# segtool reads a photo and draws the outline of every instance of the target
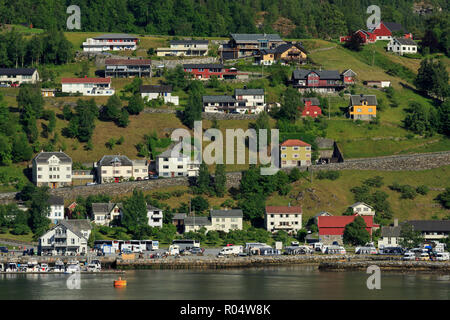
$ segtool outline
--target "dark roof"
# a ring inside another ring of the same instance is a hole
[[[170,85],[142,85],[140,88],[140,92],[143,93],[157,93],[172,92],[172,86]]]
[[[122,204],[120,203],[92,203],[92,210],[93,214],[100,213],[100,214],[107,213],[111,212],[113,208],[117,205],[120,208],[122,208]]]
[[[276,53],[282,53],[292,48],[293,47],[295,47],[300,50],[304,52],[306,52],[306,50],[301,44],[297,43],[297,44],[290,43],[286,43],[280,45],[275,48]]]
[[[264,95],[264,89],[235,89],[235,96],[240,95]]]
[[[260,50],[260,53],[264,55],[267,54],[274,54],[278,51],[275,49],[264,49]]]
[[[205,69],[220,69],[224,68],[224,65],[222,64],[183,64],[183,68],[186,69],[200,69],[198,68]]]
[[[235,103],[236,101],[236,99],[231,96],[223,95],[218,95],[216,96],[203,96],[202,99],[203,103],[213,103],[226,102]]]
[[[328,212],[324,211],[322,211],[320,212],[315,215],[314,214],[314,218],[316,218],[320,216],[332,216],[332,214]]]
[[[367,101],[368,103],[368,105],[377,105],[377,99],[375,95],[352,95],[351,98],[351,105],[356,106],[358,106],[362,105],[362,101]]]
[[[419,231],[426,232],[450,232],[450,220],[413,220],[409,221],[405,221],[408,223],[412,225],[413,225],[414,229]]]
[[[40,164],[44,163],[48,163],[48,161],[52,156],[56,156],[61,162],[62,163],[72,164],[72,159],[66,154],[63,152],[42,152],[38,154],[37,154],[34,160],[35,162]]]
[[[173,216],[172,220],[184,220],[186,217],[186,213],[177,213]]]
[[[174,45],[181,44],[209,44],[209,41],[207,40],[171,40],[170,42],[171,46],[173,43]]]
[[[211,210],[211,214],[210,212],[211,217],[233,217],[242,218],[243,216],[243,211],[240,209],[233,209],[229,210]]]
[[[212,225],[212,223],[209,217],[187,217],[184,219],[184,223],[185,225],[194,226],[203,226]]]
[[[112,34],[105,34],[95,37],[92,38],[95,39],[102,40],[113,39],[139,39],[135,36],[134,36],[126,34],[119,34],[116,33]]]
[[[0,68],[0,75],[12,76],[15,75],[33,75],[36,70],[37,69],[27,68]]]
[[[275,41],[283,41],[278,34],[231,34],[231,37],[237,42],[255,42],[260,40]]]
[[[317,137],[315,140],[315,142],[317,145],[319,149],[333,149],[334,147],[334,143],[335,141],[331,139],[321,137]]]
[[[399,237],[400,235],[401,230],[401,226],[383,226],[381,229],[381,236],[384,237]]]
[[[92,229],[91,222],[87,219],[72,219],[70,220],[61,220],[57,223],[61,225],[62,225],[76,234],[80,237],[84,237],[81,232],[82,231],[87,231]]]
[[[99,166],[110,166],[112,162],[120,162],[122,166],[123,165],[128,166],[132,166],[132,162],[127,156],[123,155],[106,155],[102,157],[102,158],[98,163]]]
[[[61,196],[50,195],[49,198],[48,202],[50,206],[55,205],[64,205],[64,198]]]
[[[150,211],[163,211],[162,209],[149,205],[147,205],[147,210]]]
[[[381,22],[392,32],[401,31],[407,33],[409,33],[400,23],[390,22]]]
[[[302,98],[302,102],[305,103],[307,101],[311,101],[311,104],[317,106],[321,105],[320,104],[320,102],[318,98]]]
[[[298,69],[293,71],[293,78],[296,79],[306,79],[308,75],[312,72],[313,72],[319,75],[320,79],[325,80],[327,79],[332,80],[339,80],[342,78],[337,70],[312,70]]]
[[[409,38],[394,38],[394,40],[398,42],[399,43],[401,44],[399,45],[404,45],[417,46],[417,43],[411,39]]]
[[[151,65],[151,60],[149,59],[105,59],[105,65],[123,65],[127,66],[138,65]]]

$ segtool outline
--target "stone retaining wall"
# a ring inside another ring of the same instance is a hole
[[[332,262],[323,262],[319,264],[319,270],[324,271],[341,271],[362,270],[366,270],[368,266],[375,265],[379,266],[381,270],[386,271],[420,271],[439,272],[450,273],[450,262],[430,261],[359,261],[341,262],[336,261]]]
[[[203,112],[202,114],[202,118],[206,120],[215,120],[213,119],[220,120],[256,120],[258,116],[259,115],[253,114],[236,114],[216,113],[209,113]]]

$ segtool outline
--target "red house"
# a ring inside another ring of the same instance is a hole
[[[226,68],[221,64],[184,64],[183,67],[184,71],[193,75],[194,78],[200,80],[208,80],[215,75],[218,79],[242,79],[248,77],[248,73],[244,73],[238,72],[236,68]]]
[[[319,230],[319,241],[326,243],[331,243],[334,241],[342,242],[342,238],[346,225],[354,221],[354,220],[357,215],[351,216],[320,216],[317,218],[318,222],[317,223]],[[373,230],[379,228],[379,225],[375,224],[374,225],[373,216],[361,216],[364,220],[367,226],[366,229],[372,237]]]
[[[375,28],[371,30],[370,31],[376,36],[376,40],[391,40],[393,36],[393,33],[399,32],[403,33],[403,37],[412,39],[412,34],[404,28],[401,24],[393,22],[380,22],[380,24]]]
[[[371,32],[360,29],[354,33],[360,34],[359,35],[363,41],[364,44],[371,43],[375,43],[377,40],[377,38],[375,34]],[[340,37],[340,41],[341,43],[350,41],[351,37],[351,35],[347,36],[342,36]]]
[[[307,116],[315,118],[321,115],[322,115],[322,111],[320,107],[319,108],[320,103],[318,98],[302,98],[302,103],[303,101],[304,107],[302,113],[302,117],[307,117]]]

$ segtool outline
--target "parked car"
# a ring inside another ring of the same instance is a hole
[[[422,261],[429,261],[430,259],[430,257],[428,253],[422,252],[421,254],[420,252],[419,260]]]
[[[448,261],[450,259],[450,255],[449,252],[438,252],[436,255],[436,260],[439,261]]]
[[[8,253],[8,248],[3,246],[4,247],[0,247],[0,252],[3,253]]]
[[[407,251],[409,252],[405,252],[402,258],[402,260],[408,261],[412,261],[416,260],[416,256],[414,252],[413,252]]]
[[[6,88],[11,86],[8,84],[0,84],[0,87]]]
[[[199,255],[203,255],[204,249],[202,248],[194,247],[190,249],[190,251],[192,254]]]
[[[149,180],[151,178],[148,176],[146,176],[142,179],[145,180]]]
[[[96,182],[89,182],[85,184],[87,185],[86,186],[98,185],[97,184]]]

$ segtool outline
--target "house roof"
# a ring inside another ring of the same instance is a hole
[[[86,219],[73,219],[69,220],[59,220],[58,224],[56,225],[62,225],[73,232],[78,236],[84,238],[83,233],[82,235],[81,231],[87,231],[92,229],[91,225],[90,220]]]
[[[342,72],[342,75],[349,76],[355,76],[357,75],[354,71],[350,69],[346,69],[346,70]]]
[[[373,207],[363,202],[358,202],[354,203],[355,204],[349,206],[349,207],[354,208],[360,205],[363,205],[372,209],[373,209]]]
[[[162,209],[155,207],[151,205],[147,205],[147,210],[150,211],[163,211]]]
[[[269,54],[275,54],[277,52],[276,49],[264,49],[260,50],[260,53],[264,55]]]
[[[406,33],[410,33],[399,23],[391,22],[380,22],[383,23],[386,28],[387,28],[392,32],[401,31]]]
[[[396,41],[401,45],[417,46],[417,43],[413,40],[409,38],[394,38],[394,41]]]
[[[263,40],[270,41],[279,41],[279,42],[283,41],[279,35],[277,34],[231,34],[231,38],[237,43],[242,42],[255,42]]]
[[[294,146],[299,146],[303,147],[307,146],[311,146],[311,145],[307,143],[297,139],[289,139],[285,141],[281,144],[281,146],[285,146],[289,147]]]
[[[61,163],[71,164],[72,160],[68,155],[63,152],[39,152],[34,159],[35,162],[40,164],[47,163],[49,159],[53,156],[55,156],[59,159]]]
[[[117,39],[134,39],[132,40],[139,39],[135,36],[129,35],[127,34],[114,33],[110,34],[105,34],[95,37],[92,38],[98,40]]]
[[[315,140],[315,142],[317,145],[319,149],[333,149],[334,147],[334,143],[335,141],[331,139],[321,137],[317,137]]]
[[[170,43],[170,45],[187,44],[204,44],[208,45],[209,43],[209,41],[207,40],[171,40]]]
[[[183,64],[183,68],[186,69],[223,69],[225,65],[221,64]]]
[[[425,232],[423,231],[430,232],[450,232],[450,220],[412,220],[408,221],[405,221],[408,223],[412,225],[413,225],[414,229],[420,231]]]
[[[302,214],[302,207],[298,206],[266,206],[266,208],[265,209],[267,214]]]
[[[105,65],[151,65],[151,60],[149,59],[105,59]]]
[[[314,216],[316,218],[322,216],[332,216],[332,214],[328,212],[324,211],[322,211],[318,213]]]
[[[116,205],[120,208],[122,208],[122,204],[120,203],[92,203],[92,210],[93,214],[102,214],[111,212]]]
[[[274,49],[276,53],[280,53],[279,54],[286,52],[284,51],[287,51],[293,47],[294,47],[300,50],[301,51],[306,52],[306,49],[300,44],[286,43],[278,46]]]
[[[320,104],[320,102],[318,98],[314,98],[315,97],[311,98],[302,98],[302,102],[305,104],[308,101],[312,102],[311,103],[311,105],[315,106],[319,106]]]
[[[298,80],[302,79],[306,79],[309,74],[313,72],[319,75],[320,79],[325,80],[337,80],[341,79],[341,77],[338,70],[311,70],[301,69],[297,69],[293,71],[293,78]]]
[[[33,75],[36,70],[37,69],[29,68],[0,68],[0,75],[12,76],[17,75]]]
[[[213,217],[233,217],[242,218],[243,216],[243,211],[240,209],[233,209],[229,210],[211,210],[210,214],[212,218]]]
[[[234,97],[226,95],[216,95],[212,96],[203,96],[202,99],[203,103],[236,103],[237,101]]]
[[[186,217],[186,213],[177,213],[173,216],[172,220],[184,220]]]
[[[375,95],[366,95],[360,94],[362,95],[352,95],[351,98],[351,104],[354,106],[361,106],[363,101],[367,101],[368,103],[368,105],[372,105],[376,106],[377,104],[377,99]]]
[[[132,166],[132,162],[127,156],[123,155],[104,155],[98,163],[99,166],[111,166],[112,163],[116,162],[120,162],[122,166]]]
[[[172,92],[172,86],[170,85],[142,85],[140,88],[140,92],[143,93],[157,93]]]
[[[157,158],[177,158],[181,157],[186,158],[191,158],[187,155],[180,153],[182,152],[177,152],[173,149],[178,148],[178,146],[182,143],[180,142],[181,143],[176,143],[172,144],[169,148],[157,156]]]
[[[184,224],[188,226],[205,226],[212,225],[212,223],[209,217],[203,217],[196,216],[195,218],[191,216],[190,217],[186,217],[184,220]]]
[[[350,223],[355,219],[356,215],[351,215],[353,216],[319,216],[318,219],[318,225],[319,229],[322,228],[345,228],[346,225]],[[373,216],[361,216],[364,220],[368,228],[371,228],[375,226],[373,222]]]
[[[48,202],[50,206],[55,205],[64,205],[64,198],[61,196],[50,195],[49,198]]]
[[[104,83],[108,84],[111,83],[111,78],[62,78],[61,81],[62,84],[69,83]]]
[[[264,95],[264,89],[235,89],[235,96],[242,95]]]
[[[381,229],[381,237],[398,237],[400,236],[401,228],[400,226],[383,226]]]

